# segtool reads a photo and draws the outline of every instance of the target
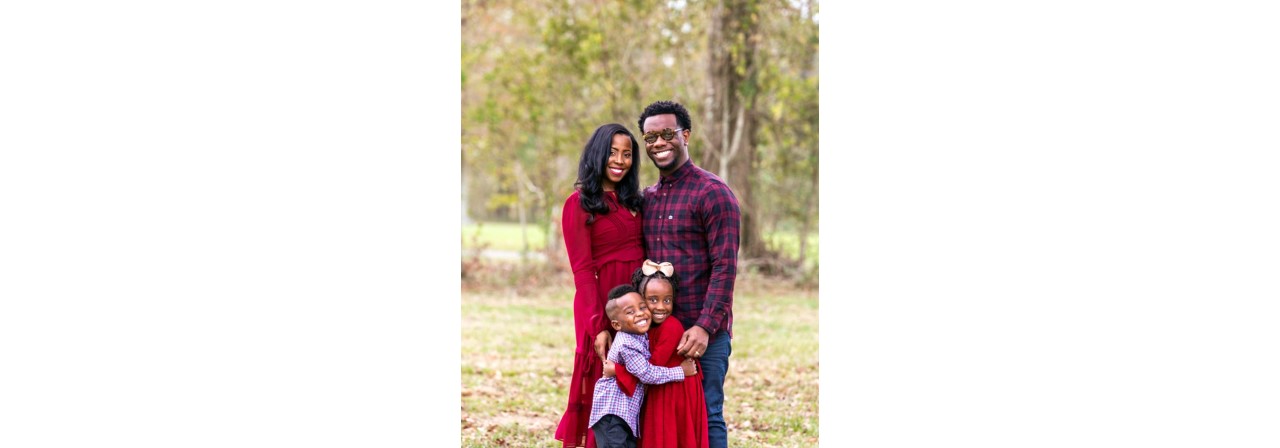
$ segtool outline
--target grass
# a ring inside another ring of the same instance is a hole
[[[522,232],[519,223],[489,222],[479,222],[463,226],[462,235],[462,247],[468,249],[485,246],[491,249],[513,251],[520,251],[523,247]],[[799,245],[800,238],[797,232],[783,230],[779,230],[762,236],[764,240],[769,242],[769,246],[778,250],[784,255],[793,259],[798,258],[800,250]],[[542,226],[531,224],[527,226],[530,250],[541,251],[546,247],[546,233]],[[808,237],[808,244],[806,248],[806,263],[811,267],[817,263],[819,251],[818,233],[811,233]]]
[[[468,249],[485,246],[489,249],[513,251],[521,251],[524,245],[520,223],[490,222],[478,222],[473,224],[464,225],[462,231],[462,247]],[[546,233],[543,226],[531,224],[527,226],[529,249],[533,251],[542,251],[546,246]]]
[[[479,288],[464,289],[462,297],[462,445],[472,447],[560,447],[553,434],[565,405],[573,357],[572,290],[561,285],[522,292],[509,289]],[[734,343],[726,385],[726,419],[730,428],[730,445],[748,447],[815,446],[818,438],[818,389],[817,292],[800,290],[768,290],[752,284],[753,279],[739,278],[735,302]]]

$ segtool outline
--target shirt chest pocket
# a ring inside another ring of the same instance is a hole
[[[679,235],[698,234],[702,234],[702,226],[697,214],[691,209],[669,210],[666,215],[662,216],[667,228],[673,233]]]

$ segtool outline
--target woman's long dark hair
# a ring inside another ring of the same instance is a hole
[[[580,191],[580,203],[582,208],[589,213],[588,224],[593,222],[597,214],[603,215],[609,213],[610,209],[604,198],[603,182],[614,135],[623,134],[630,138],[632,149],[632,166],[615,187],[616,193],[620,203],[625,207],[635,212],[639,212],[642,204],[642,197],[637,174],[640,164],[640,147],[637,141],[624,125],[612,123],[598,127],[583,149],[579,164],[578,176],[574,186]]]

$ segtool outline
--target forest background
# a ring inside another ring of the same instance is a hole
[[[582,146],[596,126],[618,122],[640,135],[636,119],[647,103],[671,99],[687,106],[694,122],[689,152],[695,163],[727,180],[739,201],[743,216],[738,284],[735,300],[735,347],[727,385],[727,416],[736,446],[805,446],[817,441],[818,129],[818,2],[801,0],[611,1],[555,0],[470,0],[462,2],[462,243],[463,444],[467,446],[556,446],[551,435],[563,409],[572,357],[572,285],[558,222],[563,201],[572,191]],[[642,187],[656,182],[657,170],[643,155],[638,168]]]

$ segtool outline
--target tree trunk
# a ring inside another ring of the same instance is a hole
[[[799,264],[802,270],[805,268],[807,246],[807,239],[811,231],[811,224],[814,218],[814,204],[818,202],[819,182],[819,175],[818,164],[814,163],[811,168],[812,172],[810,190],[810,194],[806,195],[804,212],[801,229],[799,234],[800,242]]]
[[[469,205],[469,184],[468,167],[466,153],[466,147],[461,148],[461,160],[462,164],[461,168],[462,198],[461,197],[462,204],[461,213],[462,211],[461,224],[465,226],[473,223],[468,211]],[[465,134],[463,138],[465,141]]]
[[[765,249],[761,239],[751,188],[754,172],[756,115],[754,111],[757,94],[755,59],[760,28],[756,0],[722,0],[713,6],[709,28],[709,79],[702,130],[694,133],[701,136],[704,144],[698,164],[704,168],[714,172],[729,184],[738,200],[742,214],[740,257],[752,258],[764,255]]]
[[[817,211],[817,204],[820,204],[819,193],[819,154],[815,148],[814,153],[811,157],[810,164],[810,176],[811,180],[809,192],[805,199],[805,205],[800,236],[800,266],[802,270],[806,269],[807,238],[811,232],[813,223],[816,219]],[[805,61],[802,73],[811,73],[817,77],[819,60],[818,52],[814,51],[812,57]],[[814,0],[808,0],[802,14],[803,20],[807,22],[811,21],[814,8]],[[815,116],[814,121],[815,128],[819,124]],[[796,133],[801,134],[802,130]]]
[[[520,181],[523,181],[523,165],[517,160],[514,166],[518,183],[516,187],[517,199],[517,206],[516,208],[521,231],[522,247],[520,254],[522,261],[526,259],[528,255],[529,249],[528,226],[526,213],[528,205],[525,189],[523,185],[519,185]]]

